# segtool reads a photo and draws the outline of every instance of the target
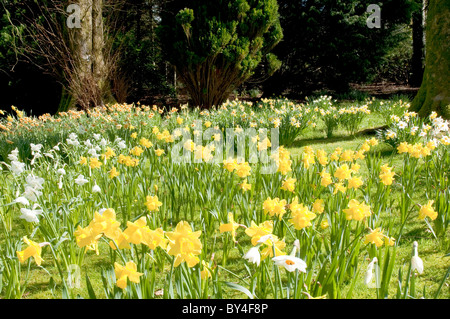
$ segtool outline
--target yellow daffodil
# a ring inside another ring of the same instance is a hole
[[[89,165],[91,169],[95,169],[101,167],[102,163],[98,159],[94,157],[95,158],[90,158],[89,161]]]
[[[336,169],[335,174],[334,172],[334,177],[338,178],[340,181],[345,180],[350,178],[352,172],[348,166],[347,164],[343,164],[343,165]]]
[[[288,220],[293,224],[295,229],[300,230],[307,227],[311,226],[311,220],[313,220],[316,216],[317,215],[310,211],[308,207],[304,206],[302,203],[298,204],[298,198],[296,197],[293,202],[289,205],[289,209],[291,210],[291,214],[292,218]]]
[[[147,196],[146,198],[146,202],[145,204],[150,212],[157,211],[159,211],[159,207],[162,206],[162,202],[159,201],[157,195],[153,196]]]
[[[248,162],[244,162],[237,165],[235,173],[241,178],[244,178],[252,174],[250,172],[251,170],[251,168]]]
[[[135,221],[136,222],[127,221],[127,227],[123,232],[128,242],[137,245],[142,243],[150,230],[146,224],[147,224],[146,217],[142,217]]]
[[[376,245],[376,247],[380,247],[383,245],[384,241],[384,236],[381,230],[381,228],[376,228],[376,229],[371,231],[371,233],[365,236],[365,239],[364,244],[366,244],[371,243]]]
[[[346,219],[349,220],[353,220],[360,221],[366,217],[369,217],[371,214],[370,207],[368,206],[364,203],[360,203],[355,199],[351,199],[348,205],[349,208],[343,210],[346,215]]]
[[[132,261],[128,261],[124,267],[116,262],[114,264],[115,271],[116,283],[119,288],[124,289],[127,287],[127,279],[132,282],[137,283],[141,282],[140,281],[140,276],[144,275],[141,273],[137,272],[137,265]]]
[[[174,263],[174,267],[178,267],[182,262],[187,262],[188,267],[192,267],[196,265],[201,260],[196,256],[200,255],[202,248],[202,244],[199,238],[201,234],[201,231],[193,232],[191,227],[188,222],[182,221],[177,224],[176,229],[172,232],[167,232],[166,236],[169,240],[168,244],[167,249],[168,254],[176,257]]]
[[[108,174],[110,179],[112,179],[120,175],[120,174],[115,167],[111,167],[113,168],[108,172],[110,174]]]
[[[247,235],[251,237],[251,242],[253,246],[256,246],[259,239],[263,236],[271,234],[273,230],[273,221],[266,221],[258,225],[252,221],[251,222],[251,226],[246,229],[245,232]]]
[[[437,218],[438,214],[434,209],[432,206],[434,202],[434,200],[429,200],[427,204],[422,206],[421,207],[419,213],[419,219],[423,220],[428,216],[431,220],[435,220]]]
[[[351,189],[357,189],[364,184],[361,177],[358,177],[354,176],[356,177],[351,177],[348,181],[348,188]]]
[[[228,222],[230,223],[224,224],[220,224],[219,229],[220,233],[227,232],[231,232],[232,237],[234,242],[236,242],[236,229],[241,225],[235,222],[233,217],[233,213],[229,212],[228,215]]]
[[[43,259],[41,258],[42,248],[44,245],[48,245],[50,243],[42,243],[40,244],[35,242],[28,239],[27,236],[23,236],[23,241],[29,246],[22,251],[17,251],[16,253],[20,263],[24,263],[28,258],[33,257],[37,265],[40,266]]]
[[[324,207],[325,207],[323,199],[316,199],[314,203],[313,204],[312,211],[315,213],[322,214],[324,211]]]
[[[271,199],[269,196],[264,202],[263,205],[264,212],[269,214],[271,217],[276,216],[281,220],[283,215],[286,213],[285,207],[287,202],[283,199],[282,201],[278,198]]]
[[[296,180],[295,178],[289,178],[283,181],[281,189],[284,190],[291,192],[293,192],[295,190],[295,186]]]
[[[243,179],[245,180],[240,184],[239,183],[239,188],[245,192],[246,191],[251,190],[251,184],[249,184],[247,183],[247,179]]]
[[[321,179],[321,186],[326,187],[331,184],[332,184],[331,174],[330,174],[324,170],[320,173]]]

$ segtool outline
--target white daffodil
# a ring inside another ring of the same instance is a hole
[[[374,257],[370,263],[369,264],[366,271],[364,281],[365,285],[369,286],[370,282],[371,283],[373,276],[373,272],[374,264],[378,262],[377,257]]]
[[[33,153],[36,152],[38,153],[42,150],[40,149],[44,146],[41,144],[35,144],[31,143],[30,146]]]
[[[28,175],[26,179],[27,185],[37,190],[43,189],[43,186],[42,186],[45,181],[43,178],[34,176],[35,175]]]
[[[12,171],[14,175],[18,175],[22,173],[25,169],[25,163],[23,163],[15,160],[11,162],[11,171]]]
[[[92,192],[95,193],[99,193],[101,192],[101,188],[96,184],[95,184],[92,189]]]
[[[69,135],[69,139],[74,140],[76,140],[78,137],[76,133],[72,133]]]
[[[57,173],[61,175],[65,175],[66,173],[66,171],[62,168],[61,168],[57,170]]]
[[[259,250],[259,245],[258,245],[249,249],[249,251],[242,257],[245,259],[252,263],[258,264],[256,265],[259,266],[261,258]]]
[[[97,134],[95,132],[93,135],[94,139],[98,141],[99,139],[100,141],[101,135],[102,134]]]
[[[95,148],[91,148],[90,150],[89,148],[88,154],[92,155],[91,156],[91,157],[95,157],[97,158],[100,156],[97,154],[97,150]]]
[[[306,268],[307,266],[306,262],[299,258],[289,255],[283,255],[281,256],[273,257],[272,259],[277,266],[283,266],[287,271],[292,272],[296,270],[296,269],[300,271],[301,272],[306,272]]]
[[[11,161],[18,161],[18,158],[19,152],[17,148],[12,151],[11,152],[8,156],[8,159]]]
[[[40,197],[42,194],[43,193],[39,190],[28,185],[26,185],[25,188],[25,190],[23,194],[24,197],[29,200],[35,202],[37,201],[37,197]]]
[[[126,148],[126,145],[125,141],[121,141],[117,144],[118,146],[118,147],[122,149]]]
[[[103,147],[107,145],[108,143],[108,141],[103,138],[102,138],[99,144]]]
[[[22,214],[19,218],[24,219],[28,222],[34,222],[39,223],[38,215],[42,214],[42,210],[30,209],[25,208],[21,208],[21,210],[20,210]]]
[[[403,129],[407,127],[407,123],[403,121],[401,121],[398,123],[398,127],[401,129]]]
[[[422,259],[418,256],[418,242],[416,241],[414,241],[413,246],[413,256],[411,260],[411,269],[412,271],[417,270],[419,274],[422,274],[424,269],[423,263]]]
[[[75,179],[75,183],[81,186],[87,183],[89,182],[87,181],[89,180],[85,179],[84,175],[80,175]]]
[[[17,197],[14,201],[14,203],[18,203],[26,206],[30,205],[30,204],[27,198],[20,196],[21,197]]]
[[[88,140],[84,141],[84,145],[87,147],[89,147],[89,148],[93,146],[91,142],[90,143],[90,139],[86,139]]]

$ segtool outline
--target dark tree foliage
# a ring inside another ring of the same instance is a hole
[[[286,90],[292,95],[299,95],[308,94],[316,90],[327,89],[337,91],[344,91],[348,89],[349,83],[370,81],[371,77],[376,74],[376,68],[381,62],[387,51],[393,47],[404,37],[404,33],[398,32],[397,26],[410,21],[413,0],[362,1],[332,0],[304,0],[300,1],[284,0],[278,0],[281,23],[284,34],[284,40],[272,51],[282,60],[282,67],[273,76],[263,83],[264,96],[280,95]],[[369,4],[378,4],[381,8],[381,28],[368,28],[366,21],[370,14],[366,12]]]
[[[1,95],[0,104],[0,109],[11,111],[11,105],[17,106],[28,114],[39,115],[46,113],[54,113],[57,109],[61,94],[61,85],[50,75],[45,73],[35,64],[23,59],[20,55],[22,48],[17,46],[19,37],[22,37],[22,32],[25,25],[19,24],[15,25],[19,28],[14,29],[11,24],[12,21],[20,21],[25,15],[30,15],[30,11],[37,11],[38,2],[32,1],[8,0],[0,0],[0,91]],[[35,59],[39,62],[39,56]]]
[[[120,70],[127,82],[122,84],[127,96],[127,101],[140,101],[144,103],[152,103],[156,101],[160,98],[170,97],[175,94],[173,82],[174,77],[173,70],[169,64],[163,59],[161,49],[160,41],[156,34],[156,30],[160,20],[160,13],[162,4],[168,0],[130,0],[124,1],[118,19],[121,24],[116,43],[117,48],[121,50],[121,59],[119,63]]]

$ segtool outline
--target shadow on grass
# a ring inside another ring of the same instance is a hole
[[[363,136],[372,137],[375,135],[378,130],[386,128],[385,126],[381,126],[375,128],[365,129],[361,131],[357,132],[353,135],[346,135],[331,137],[330,138],[324,137],[315,138],[301,139],[296,140],[288,147],[298,148],[303,147],[308,145],[319,144],[330,144],[340,142],[351,141]],[[387,155],[392,155],[392,150],[386,150],[385,152],[390,153]]]

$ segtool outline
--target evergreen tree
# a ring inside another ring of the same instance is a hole
[[[216,1],[204,0],[175,0],[166,3],[161,14],[162,21],[159,33],[164,53],[169,62],[174,65],[181,81],[189,92],[194,105],[208,108],[214,105],[218,105],[225,101],[233,89],[245,82],[253,73],[256,67],[264,60],[271,65],[271,72],[279,65],[278,60],[270,52],[282,38],[282,31],[279,21],[277,0],[220,0]]]

